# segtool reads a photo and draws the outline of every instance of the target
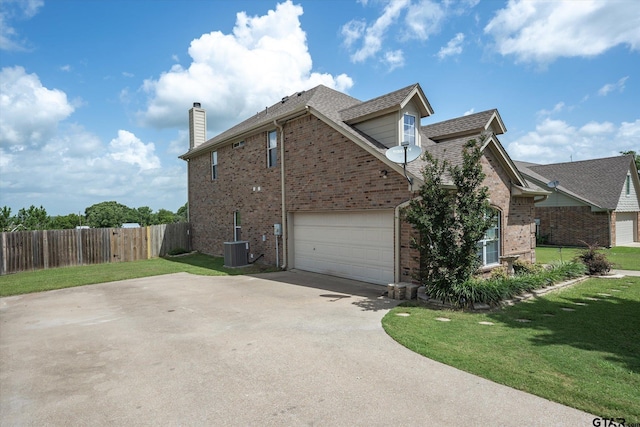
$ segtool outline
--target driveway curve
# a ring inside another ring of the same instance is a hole
[[[489,381],[417,355],[393,341],[381,328],[380,320],[396,303],[381,296],[384,288],[311,273],[291,271],[254,276],[215,277],[193,276],[185,273],[108,283],[0,299],[0,425],[135,425],[312,426],[434,425],[505,426],[592,425],[593,416]]]

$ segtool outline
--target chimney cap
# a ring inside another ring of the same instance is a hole
[[[201,103],[199,102],[194,102],[193,105],[194,108],[201,108]]]

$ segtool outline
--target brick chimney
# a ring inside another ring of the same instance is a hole
[[[205,110],[201,108],[201,104],[197,102],[193,102],[193,106],[189,111],[189,150],[195,149],[206,141],[206,114]]]

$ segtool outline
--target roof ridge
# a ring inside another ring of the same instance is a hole
[[[434,126],[441,125],[446,123],[470,118],[491,112],[491,113],[496,112],[497,112],[497,108],[492,108],[494,109],[490,109],[479,112],[461,116],[433,123],[426,125],[420,127],[424,128],[428,128]]]

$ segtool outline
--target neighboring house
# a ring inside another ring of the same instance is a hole
[[[573,245],[596,244],[609,247],[640,241],[638,226],[640,219],[640,182],[633,156],[617,156],[608,158],[544,165],[521,162],[516,162],[518,168],[528,181],[539,186],[547,186],[553,192],[547,199],[536,203],[536,221],[539,222],[538,235],[541,240],[551,244],[562,245]]]
[[[312,271],[381,284],[411,280],[412,271],[417,265],[417,251],[410,248],[413,227],[402,221],[401,212],[422,184],[422,158],[406,167],[410,185],[401,166],[385,158],[386,149],[407,141],[454,163],[460,163],[462,146],[470,139],[486,134],[482,163],[497,224],[479,244],[479,254],[486,266],[500,265],[499,256],[517,254],[526,260],[535,261],[534,197],[549,194],[545,190],[528,186],[495,136],[506,130],[496,109],[426,126],[420,126],[421,119],[432,115],[433,111],[420,86],[415,84],[365,102],[321,85],[289,96],[211,139],[206,140],[206,114],[197,102],[190,111],[190,150],[180,157],[188,162],[188,196],[193,248],[208,254],[222,255],[225,241],[249,241],[250,262],[256,260],[285,268]],[[280,224],[282,236],[274,235],[274,224]]]

